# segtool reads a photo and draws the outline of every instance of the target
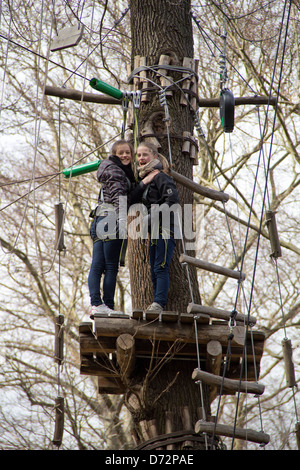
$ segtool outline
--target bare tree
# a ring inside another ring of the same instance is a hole
[[[89,310],[87,279],[90,262],[89,213],[96,203],[99,188],[93,173],[66,181],[59,173],[64,167],[105,157],[112,139],[121,131],[122,107],[59,99],[44,94],[45,84],[90,92],[88,80],[95,76],[121,89],[128,88],[126,66],[138,55],[149,57],[149,65],[175,50],[174,61],[185,56],[199,60],[198,73],[199,118],[205,139],[199,137],[199,166],[180,158],[179,139],[172,139],[172,159],[177,168],[199,184],[231,194],[225,206],[196,195],[194,201],[198,208],[197,231],[200,235],[196,255],[211,262],[235,266],[234,247],[239,257],[244,251],[245,297],[239,297],[239,308],[245,309],[244,301],[251,299],[251,315],[257,316],[257,324],[267,335],[259,379],[267,386],[261,401],[246,396],[240,399],[238,410],[239,426],[259,427],[261,416],[266,430],[271,436],[270,449],[295,449],[295,389],[286,385],[281,342],[285,336],[293,340],[296,380],[299,376],[299,210],[299,6],[292,2],[289,18],[281,2],[236,2],[230,6],[214,2],[193,2],[191,18],[186,2],[172,1],[158,2],[163,11],[157,16],[149,9],[150,22],[142,18],[142,7],[137,0],[130,2],[130,14],[126,2],[85,2],[83,10],[77,2],[56,2],[55,8],[20,1],[4,5],[1,12],[2,99],[0,128],[1,136],[1,325],[1,428],[0,447],[6,449],[43,449],[52,447],[55,414],[54,402],[58,392],[65,397],[65,429],[62,447],[68,449],[133,448],[123,396],[99,395],[96,378],[80,376],[78,324]],[[223,132],[218,106],[203,106],[202,99],[218,100],[220,91],[219,55],[223,50],[226,25],[228,85],[235,97],[276,96],[277,106],[235,105],[235,129],[231,135]],[[214,274],[199,272],[192,279],[203,304],[222,308],[231,306],[236,293],[236,286]],[[84,36],[76,47],[51,53],[48,48],[54,33],[79,21],[85,24]],[[131,309],[131,293],[135,296],[134,307],[144,306],[151,291],[136,292],[127,267],[120,272],[117,302]],[[54,322],[59,312],[65,315],[65,360],[59,376],[54,359]],[[193,128],[192,115],[184,108],[179,118],[177,97],[168,98],[172,134],[181,135],[182,131]],[[66,251],[55,253],[54,204],[61,200],[65,209],[64,240]],[[236,397],[222,397],[219,408],[218,398],[211,404],[212,411],[222,422],[233,422],[236,408]],[[275,211],[282,253],[277,260],[272,257],[265,208]],[[140,109],[140,131],[152,113],[161,112],[157,130],[165,133],[164,110],[154,92],[150,101]],[[166,385],[178,387],[177,368],[170,363],[163,366],[169,373],[160,384],[165,393],[156,412],[165,407],[169,390]],[[182,308],[189,300],[184,269],[175,265],[172,272],[176,283],[184,278]],[[174,36],[174,13],[183,12],[175,19],[183,23],[184,39],[179,43]],[[184,406],[187,399],[196,407],[198,399],[190,384],[187,395],[175,406]],[[191,201],[191,193],[180,187],[182,203]],[[166,136],[161,139],[163,153],[170,157]],[[170,309],[176,304],[173,286],[170,291]],[[149,286],[146,266],[140,281]],[[169,25],[165,34],[158,22]],[[185,377],[192,381],[188,370]]]

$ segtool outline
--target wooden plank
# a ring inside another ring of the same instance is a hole
[[[98,390],[99,394],[110,394],[119,395],[124,393],[125,391],[125,387],[121,380],[119,378],[115,377],[114,378],[110,377],[105,377],[99,376],[98,379]]]
[[[190,303],[188,306],[187,311],[190,313],[203,313],[209,315],[210,317],[222,319],[227,320],[229,320],[231,316],[231,312],[226,310],[220,309],[213,307]],[[247,325],[247,321],[250,324],[256,324],[256,318],[253,316],[249,316],[249,317],[239,313],[237,313],[236,317],[235,317],[237,321],[245,322]]]
[[[204,314],[195,315],[187,313],[181,313],[180,316],[180,322],[183,323],[192,323],[196,320],[197,323],[208,324],[210,319],[210,318],[208,315]]]
[[[208,434],[212,434],[224,436],[229,437],[236,437],[234,438],[245,440],[262,444],[268,444],[270,440],[270,436],[263,432],[258,432],[254,430],[248,429],[234,428],[234,427],[221,424],[216,424],[203,421],[198,421],[195,426],[195,432],[198,434],[203,432]]]
[[[219,389],[223,383],[223,390],[232,393],[234,393],[238,391],[246,393],[251,393],[259,395],[263,394],[265,389],[264,385],[256,383],[245,381],[241,381],[224,378],[220,376],[216,375],[197,369],[195,369],[192,374],[192,380],[199,380],[207,384],[213,386],[217,386]]]
[[[244,280],[246,278],[245,274],[238,272],[240,271],[235,271],[231,269],[227,268],[211,263],[191,257],[185,254],[181,254],[179,258],[180,263],[185,263],[185,262],[199,268],[212,272],[236,279],[240,279]]]
[[[106,355],[101,357],[101,355],[97,355],[97,358],[84,356],[81,357],[80,372],[81,374],[86,375],[100,376],[109,377],[121,377],[115,366],[113,362],[109,360],[109,359]]]
[[[163,311],[161,315],[161,321],[166,322],[177,322],[179,319],[179,314],[176,312]]]
[[[83,23],[78,25],[64,28],[59,31],[57,35],[55,35],[51,43],[50,49],[52,52],[76,46],[78,44],[82,37],[84,29]]]

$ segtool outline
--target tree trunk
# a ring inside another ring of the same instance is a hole
[[[199,417],[199,409],[202,405],[198,389],[191,377],[194,363],[187,361],[169,360],[158,365],[156,361],[152,362],[139,360],[131,389],[126,395],[126,403],[132,415],[140,440],[148,440],[158,435],[164,434],[171,429],[178,432],[189,427],[187,423],[194,427],[196,421]],[[169,65],[182,67],[184,57],[193,58],[193,41],[190,8],[190,0],[173,1],[157,0],[130,0],[132,43],[132,70],[136,68],[135,56],[140,56],[146,58],[146,65],[150,67],[158,64],[162,55],[170,57]],[[193,116],[189,106],[180,104],[182,94],[177,86],[172,88],[172,96],[166,97],[170,120],[166,122],[165,108],[160,104],[158,89],[153,83],[160,85],[160,77],[155,71],[147,70],[147,85],[150,97],[148,101],[142,100],[139,112],[139,141],[142,133],[157,138],[161,147],[160,151],[169,161],[173,170],[193,179],[193,160],[182,153],[183,133],[187,131],[193,134]],[[145,309],[153,300],[148,253],[148,243],[129,239],[129,264],[131,279],[132,308]],[[179,261],[179,256],[183,251],[182,242],[178,239],[170,270],[170,287],[166,311],[186,312],[192,297],[186,269]],[[193,192],[178,184],[180,203],[184,212],[184,204],[193,204]],[[195,267],[189,267],[193,297],[201,303]],[[182,79],[182,71],[167,70],[163,72],[175,81]],[[206,392],[205,397],[204,412],[206,416],[210,416],[209,403]],[[173,448],[184,448],[184,441],[179,444],[168,444]],[[171,152],[169,152],[167,123],[168,123],[171,146]],[[198,449],[201,444],[193,442],[192,446]],[[189,254],[194,257],[192,249]]]

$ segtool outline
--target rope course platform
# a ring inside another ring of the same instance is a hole
[[[195,370],[193,376],[197,377],[198,364],[197,359],[198,353],[205,372],[214,377],[210,382],[206,375],[205,380],[209,382],[211,391],[210,397],[211,401],[218,395],[219,383],[214,378],[222,376],[222,364],[226,354],[228,343],[228,337],[232,330],[227,321],[211,318],[212,312],[204,314],[195,314],[171,312],[163,312],[162,314],[146,313],[141,310],[134,310],[131,315],[117,315],[113,317],[107,315],[95,316],[94,322],[83,322],[79,324],[80,346],[80,372],[84,375],[98,376],[99,393],[123,394],[137,366],[143,364],[146,368],[149,361],[166,359],[178,361],[178,367],[183,366],[185,360],[194,364]],[[231,384],[230,379],[236,381],[240,378],[242,358],[244,354],[246,366],[242,368],[247,371],[247,378],[242,371],[241,379],[247,381],[241,385],[247,387],[248,382],[256,381],[264,346],[265,336],[263,332],[256,330],[247,331],[243,323],[237,321],[233,331],[233,337],[231,341],[230,364],[225,375],[228,380],[224,387],[223,394],[234,394],[238,389]],[[259,387],[253,385],[255,393],[262,393]]]

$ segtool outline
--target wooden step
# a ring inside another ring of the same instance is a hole
[[[216,424],[208,422],[202,421],[198,421],[195,426],[195,431],[197,434],[202,433],[212,434],[235,438],[249,441],[261,444],[268,444],[270,440],[270,436],[263,432],[258,432],[254,430],[248,429],[235,428],[231,426],[220,424]]]
[[[193,257],[191,257],[185,254],[181,254],[178,260],[182,263],[187,263],[201,269],[219,274],[240,280],[245,280],[246,277],[244,273],[227,268],[214,264],[210,263],[206,261],[197,259]]]
[[[223,192],[199,185],[199,184],[183,175],[171,169],[169,171],[170,176],[178,183],[186,187],[192,191],[205,197],[207,197],[213,200],[217,200],[225,202],[229,200],[229,195]]]
[[[214,386],[221,387],[222,383],[224,392],[228,392],[233,393],[240,391],[246,393],[252,393],[256,395],[262,395],[265,389],[264,385],[254,382],[234,380],[226,378],[216,375],[197,369],[193,370],[192,379],[195,380],[199,380],[209,385]]]
[[[209,315],[203,314],[195,315],[188,313],[181,313],[180,316],[180,322],[184,324],[185,323],[192,323],[196,320],[197,323],[208,324],[210,319]]]
[[[190,303],[187,309],[188,313],[192,313],[193,314],[198,313],[202,313],[210,316],[211,317],[220,319],[229,320],[231,316],[231,312],[226,310],[216,308],[192,303]],[[238,321],[244,322],[246,325],[247,323],[251,324],[256,324],[256,318],[253,316],[248,316],[238,313],[237,314],[235,318]]]

